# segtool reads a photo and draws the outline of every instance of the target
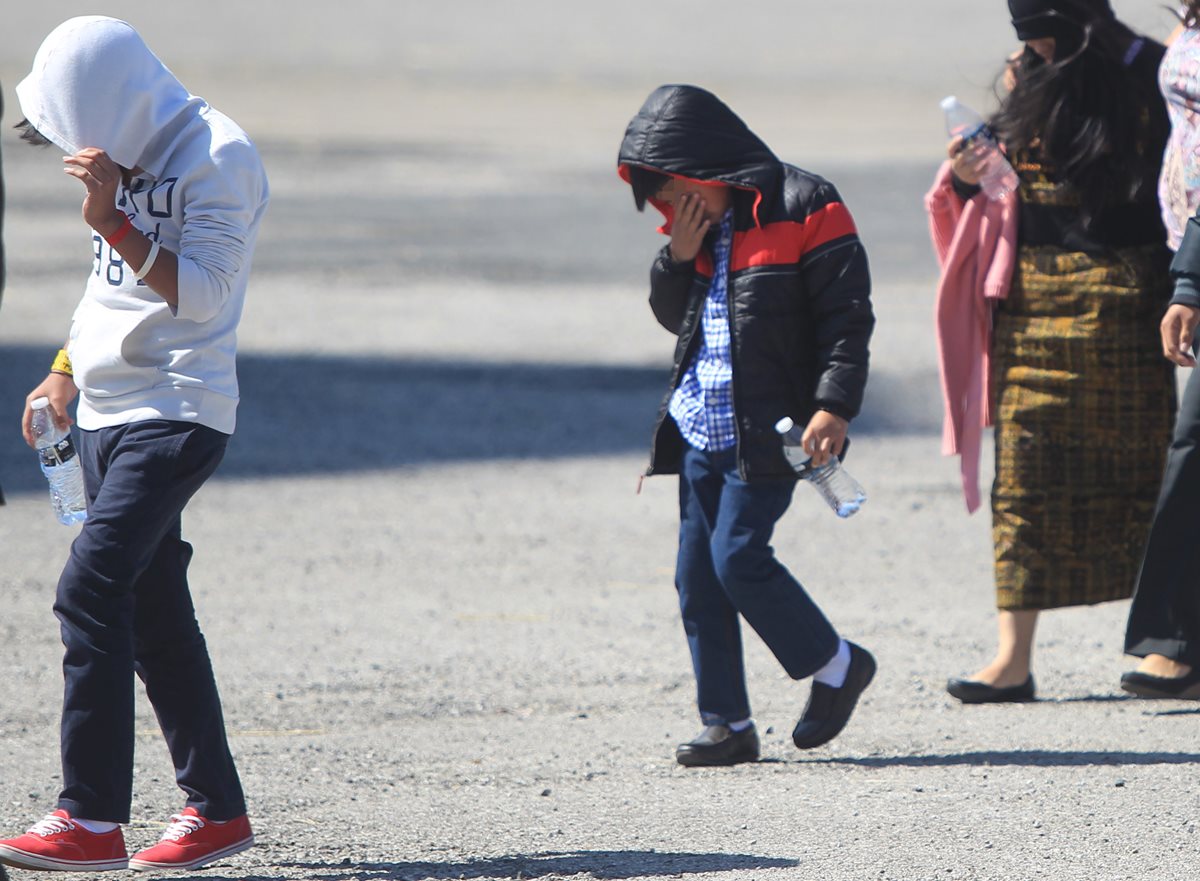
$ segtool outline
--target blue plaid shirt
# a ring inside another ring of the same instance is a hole
[[[694,448],[716,452],[729,449],[736,444],[736,423],[733,403],[731,341],[727,291],[732,233],[732,211],[727,211],[720,222],[718,235],[713,247],[713,276],[705,301],[701,325],[702,338],[698,351],[683,376],[669,403],[669,411],[685,440]]]

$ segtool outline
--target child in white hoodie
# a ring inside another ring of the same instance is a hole
[[[66,409],[78,392],[79,456],[84,472],[89,512],[58,584],[55,607],[65,646],[65,695],[61,735],[63,787],[56,810],[18,838],[0,841],[0,863],[42,870],[192,869],[245,849],[254,843],[241,786],[229,749],[209,656],[194,614],[186,577],[192,547],[181,539],[181,514],[188,501],[218,466],[235,423],[238,389],[235,371],[235,339],[257,234],[269,193],[257,150],[238,126],[185,89],[126,22],[89,15],[69,20],[51,32],[37,52],[31,73],[17,87],[25,140],[54,144],[66,153],[64,171],[84,184],[83,219],[90,228],[91,271],[64,350],[55,359],[50,374],[27,398],[22,427],[30,444],[31,400],[45,395],[60,426],[72,423]],[[134,745],[133,676],[145,682],[187,800],[157,845],[128,857],[120,825],[130,820]]]

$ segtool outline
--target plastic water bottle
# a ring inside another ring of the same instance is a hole
[[[51,500],[54,512],[60,522],[69,525],[86,520],[86,500],[82,472],[69,429],[61,429],[55,424],[47,397],[38,397],[29,404],[32,410],[32,431],[42,470],[49,484]]]
[[[1000,149],[994,134],[980,114],[959,102],[955,96],[948,96],[940,103],[945,115],[947,133],[952,137],[961,136],[967,147],[982,151],[984,163],[982,176],[979,182],[986,197],[991,200],[998,200],[1017,190],[1019,183],[1019,177]]]
[[[840,518],[848,518],[858,511],[867,499],[865,490],[841,465],[839,457],[832,455],[825,465],[817,467],[812,466],[811,459],[802,447],[802,429],[788,416],[776,423],[775,429],[782,437],[785,456],[799,477],[813,486]],[[848,438],[843,448],[843,455],[850,442]]]

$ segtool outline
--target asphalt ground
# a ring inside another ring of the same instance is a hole
[[[1128,700],[1117,688],[1126,603],[1046,614],[1037,642],[1038,703],[964,708],[943,693],[946,677],[972,671],[990,655],[994,625],[988,516],[965,516],[954,463],[939,457],[940,417],[930,315],[936,274],[920,204],[943,146],[937,100],[950,91],[982,107],[1011,39],[1002,4],[908,3],[757,3],[737,8],[738,27],[721,26],[730,8],[705,3],[505,4],[241,3],[219,0],[203,7],[114,1],[106,11],[132,21],[189,86],[237,119],[258,140],[274,187],[241,336],[242,410],[225,464],[189,507],[184,532],[196,547],[191,578],[260,846],[195,875],[207,879],[895,879],[1192,879],[1197,872],[1196,705]],[[691,671],[671,583],[677,518],[674,480],[653,478],[635,493],[673,344],[646,309],[646,270],[660,240],[612,172],[621,131],[646,94],[662,81],[696,81],[720,92],[782,156],[832,178],[856,216],[873,262],[878,323],[871,384],[848,466],[871,496],[860,515],[840,522],[803,486],[777,531],[776,548],[845,634],[874,651],[881,669],[846,732],[827,747],[801,754],[789,742],[808,687],[788,680],[756,637],[747,637],[748,669],[764,760],[730,769],[686,770],[673,763],[673,745],[697,733]],[[0,432],[0,560],[0,830],[15,835],[54,805],[61,649],[50,605],[73,530],[53,522],[35,461],[18,436],[19,407],[63,338],[90,259],[76,193],[54,154],[19,145],[3,132],[10,278],[0,316],[0,409],[11,428]],[[132,848],[150,843],[181,800],[149,706],[140,697]],[[69,2],[6,10],[0,45],[7,125],[17,118],[12,89],[44,34],[63,17],[95,8]],[[1117,3],[1122,13],[1161,35],[1170,17],[1150,1]]]

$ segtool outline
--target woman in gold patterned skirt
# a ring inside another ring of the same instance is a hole
[[[1106,0],[1008,0],[1015,29],[1025,49],[1011,60],[1006,80],[1010,89],[992,123],[1020,177],[1017,264],[1007,298],[999,302],[994,316],[991,366],[995,419],[996,476],[991,496],[1000,646],[993,660],[969,678],[949,680],[948,693],[966,703],[1033,700],[1032,647],[1039,610],[1125,599],[1131,595],[1152,516],[1175,407],[1173,372],[1157,352],[1158,324],[1171,291],[1169,259],[1155,191],[1168,126],[1155,83],[1163,46],[1138,36],[1116,20]],[[955,191],[965,198],[986,198],[971,191],[982,169],[976,152],[951,142]]]

